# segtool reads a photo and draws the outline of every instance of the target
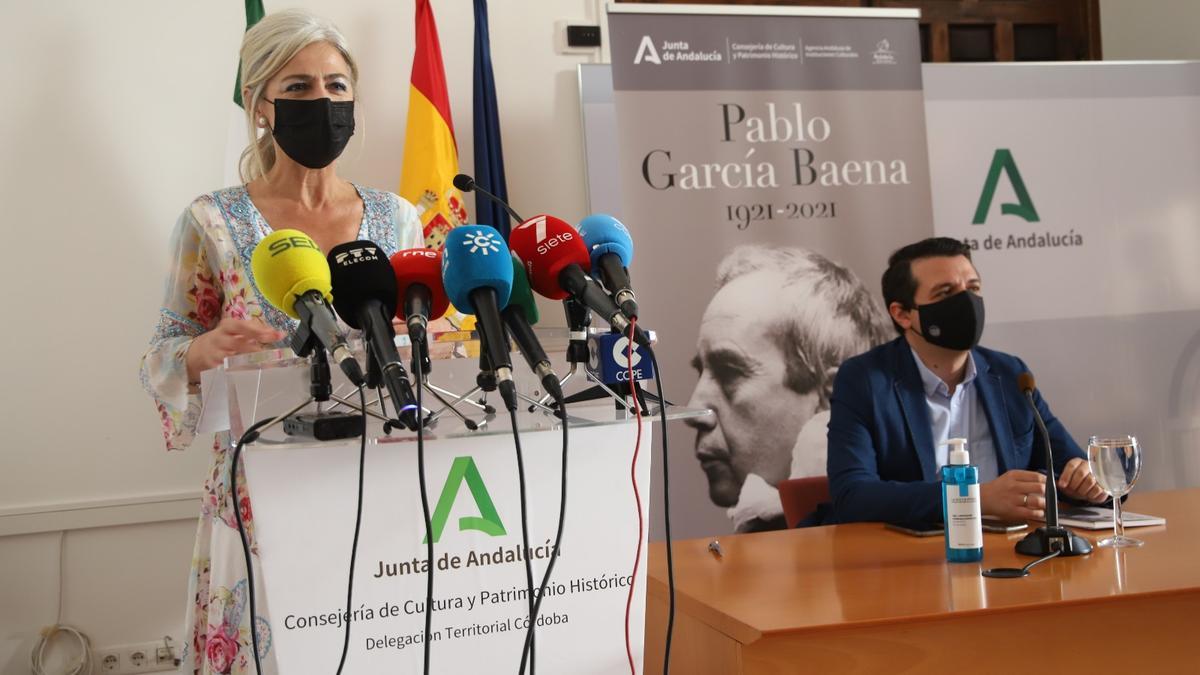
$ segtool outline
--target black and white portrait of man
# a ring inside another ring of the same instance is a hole
[[[818,254],[800,247],[738,246],[721,261],[717,269],[716,290],[702,317],[693,365],[700,376],[688,406],[713,409],[715,415],[688,419],[687,424],[696,430],[695,453],[707,478],[712,503],[725,507],[738,532],[784,528],[782,510],[776,486],[784,479],[825,474],[826,438],[830,394],[837,368],[843,361],[891,338],[883,311],[856,276],[846,268]]]

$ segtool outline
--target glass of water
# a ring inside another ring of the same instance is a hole
[[[1141,448],[1136,438],[1131,436],[1105,438],[1092,436],[1089,441],[1088,450],[1088,459],[1091,471],[1101,488],[1113,498],[1114,536],[1097,542],[1097,546],[1118,548],[1125,547],[1138,547],[1143,545],[1143,541],[1125,536],[1121,513],[1121,497],[1128,493],[1136,481],[1141,471],[1142,457]]]

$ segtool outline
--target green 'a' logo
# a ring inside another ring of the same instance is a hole
[[[459,519],[459,531],[476,530],[495,537],[505,535],[506,531],[475,463],[472,457],[457,457],[452,465],[431,519],[433,542],[438,543],[462,484],[466,483],[479,511],[479,517],[463,517]]]
[[[983,224],[986,220],[1002,170],[1007,175],[1019,203],[1001,203],[1001,213],[1007,215],[1016,215],[1029,222],[1039,222],[1039,218],[1022,178],[1009,149],[996,149],[974,216],[973,224]]]

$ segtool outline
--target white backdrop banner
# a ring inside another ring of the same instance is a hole
[[[1020,355],[1032,368],[1040,389],[1078,441],[1085,443],[1089,435],[1135,434],[1147,451],[1141,488],[1162,489],[1200,484],[1200,264],[1200,63],[1113,63],[938,65],[924,68],[936,233],[969,241],[984,284],[988,312],[983,344]]]
[[[631,269],[645,325],[660,332],[659,356],[670,398],[715,410],[716,416],[674,425],[673,472],[674,532],[686,537],[783,527],[777,484],[784,478],[824,474],[827,389],[841,360],[891,336],[875,287],[890,252],[933,233],[916,10],[853,10],[776,7],[718,7],[610,4],[613,97],[617,127],[616,154],[602,144],[612,141],[589,136],[588,156],[616,157],[620,214],[638,246]],[[592,210],[605,211],[615,206],[593,193]],[[585,91],[585,113],[596,112]]]
[[[513,672],[517,670],[528,620],[516,460],[510,434],[426,442],[427,477],[435,543],[432,661],[434,673]],[[346,586],[354,524],[358,475],[357,442],[309,447],[251,447],[244,455],[249,486],[254,495],[254,520],[262,565],[266,606],[258,612],[269,617],[269,637],[280,673],[335,672],[342,649],[346,614]],[[562,546],[540,613],[536,644],[538,672],[606,675],[628,667],[622,626],[639,532],[629,472],[636,427],[634,422],[570,430],[568,514]],[[426,588],[424,526],[417,479],[416,444],[410,441],[367,445],[362,527],[356,563],[351,638],[345,671],[358,674],[421,672]],[[522,433],[531,550],[536,586],[549,559],[557,524],[562,438],[560,430]],[[629,617],[635,662],[640,665],[644,635],[645,549]],[[644,514],[648,509],[649,461],[640,461],[639,483]]]

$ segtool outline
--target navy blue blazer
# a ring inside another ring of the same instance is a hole
[[[940,522],[942,518],[939,478],[925,393],[913,352],[903,337],[844,361],[837,374],[831,397],[831,416],[828,428],[827,465],[832,503],[823,520],[826,524],[862,521],[907,522]],[[972,350],[977,372],[974,387],[986,413],[1001,474],[1012,469],[1045,469],[1043,439],[1036,431],[1033,413],[1018,387],[1016,378],[1029,369],[1018,357],[979,347]],[[1070,458],[1087,458],[1036,390],[1032,396],[1046,425],[1053,450],[1056,476]]]

